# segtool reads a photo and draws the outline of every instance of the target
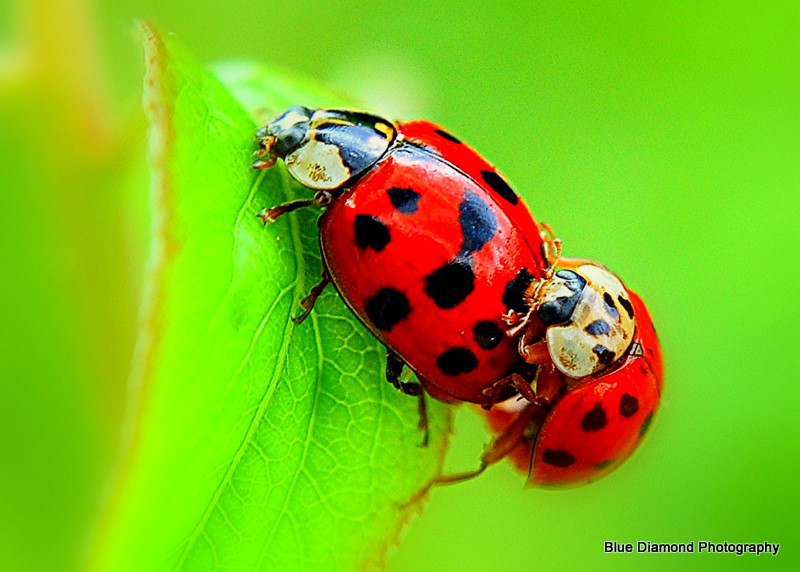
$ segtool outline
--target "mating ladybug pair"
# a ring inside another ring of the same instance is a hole
[[[388,349],[386,378],[403,392],[424,398],[424,392],[447,402],[465,401],[481,405],[498,435],[483,457],[478,471],[437,478],[437,484],[470,478],[507,455],[528,474],[531,484],[580,484],[606,474],[630,454],[645,431],[658,404],[662,377],[660,349],[646,307],[618,278],[597,263],[560,258],[561,245],[546,226],[537,224],[522,201],[499,173],[470,147],[429,121],[393,123],[370,114],[295,106],[258,130],[257,169],[269,168],[280,158],[296,180],[316,194],[261,211],[265,223],[302,206],[326,207],[318,222],[324,275],[301,304],[306,311],[295,320],[301,323],[326,285],[331,281],[349,308]],[[421,385],[399,381],[404,365],[415,371]]]

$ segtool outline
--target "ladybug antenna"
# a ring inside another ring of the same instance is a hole
[[[550,279],[561,256],[562,250],[562,243],[561,239],[556,237],[552,227],[546,223],[540,223],[541,228],[540,235],[542,242],[542,253],[547,265],[545,272],[546,278]]]
[[[562,240],[556,237],[552,227],[546,223],[540,223],[541,253],[547,265],[544,270],[544,277],[533,282],[525,294],[525,300],[530,309],[529,314],[537,310],[541,296],[540,292],[544,285],[550,281],[555,273],[555,269],[560,259],[562,250]]]

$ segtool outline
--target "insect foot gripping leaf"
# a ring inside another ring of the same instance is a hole
[[[384,350],[357,322],[333,291],[324,293],[308,320],[298,327],[292,321],[299,303],[321,271],[313,213],[300,213],[265,228],[256,216],[263,206],[293,197],[296,189],[282,168],[256,175],[250,168],[255,122],[222,82],[193,62],[182,49],[144,25],[147,72],[144,98],[151,125],[153,200],[156,216],[153,259],[135,373],[128,442],[99,529],[91,562],[97,570],[354,570],[378,565],[408,515],[398,509],[439,471],[450,419],[446,406],[430,403],[431,442],[421,449],[416,400],[405,397],[383,382]],[[255,69],[237,79],[236,93],[269,84],[262,106],[278,109],[300,94],[317,102],[325,96]]]

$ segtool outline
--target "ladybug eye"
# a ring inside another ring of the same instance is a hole
[[[288,129],[281,131],[277,137],[273,148],[278,156],[284,157],[298,147],[305,137],[307,130],[307,124],[301,123],[292,126]]]
[[[296,149],[305,138],[308,128],[311,111],[301,106],[295,106],[290,109],[257,131],[256,135],[259,140],[263,140],[272,137],[271,149],[278,157],[284,157]]]

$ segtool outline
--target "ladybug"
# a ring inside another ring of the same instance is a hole
[[[465,143],[427,120],[397,124],[367,113],[295,106],[258,130],[255,169],[269,168],[282,158],[289,173],[301,184],[315,192],[315,196],[264,209],[259,215],[265,223],[300,207],[317,206],[326,208],[318,221],[324,276],[301,303],[305,311],[295,321],[303,320],[326,285],[331,282],[355,315],[388,348],[386,378],[405,393],[421,395],[419,385],[398,381],[404,365],[414,370],[426,392],[444,401],[467,401],[488,407],[517,389],[531,397],[531,388],[518,369],[524,366],[515,341],[506,334],[505,314],[522,316],[528,308],[525,298],[530,285],[544,278],[546,246],[528,209],[499,172]],[[525,327],[531,337],[534,322]]]
[[[640,297],[628,289],[627,294],[637,319],[633,340],[622,356],[609,366],[578,380],[565,379],[565,391],[548,406],[538,406],[517,396],[496,405],[491,411],[485,412],[491,428],[500,435],[484,459],[482,468],[507,455],[516,467],[528,475],[528,484],[536,486],[569,486],[589,483],[611,472],[633,452],[647,431],[658,406],[663,384],[663,362],[658,340],[649,312]]]
[[[543,254],[548,262],[544,277],[531,283],[525,294],[527,312],[523,315],[513,310],[504,315],[508,336],[517,338],[520,357],[536,368],[531,385],[533,398],[523,392],[500,403],[486,413],[491,427],[498,435],[482,457],[480,467],[474,471],[437,477],[427,486],[459,482],[479,475],[488,467],[507,456],[527,474],[531,485],[575,485],[591,482],[610,472],[630,455],[649,426],[659,402],[663,380],[663,366],[660,347],[649,312],[639,296],[627,289],[615,275],[597,263],[576,259],[560,259],[561,242],[547,225],[543,225]]]

